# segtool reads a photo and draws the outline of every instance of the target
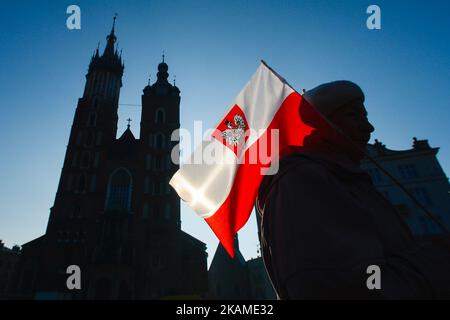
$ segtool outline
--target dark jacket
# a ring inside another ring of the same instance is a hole
[[[343,156],[319,145],[312,148],[300,148],[280,161],[280,170],[276,175],[265,177],[259,191],[257,206],[262,213],[262,242],[263,256],[269,275],[280,298],[289,299],[421,299],[450,298],[450,247],[444,242],[417,243],[395,209],[374,187],[369,176],[358,167]],[[366,269],[372,265],[380,266],[381,273],[381,290],[369,290],[366,283],[369,276]]]

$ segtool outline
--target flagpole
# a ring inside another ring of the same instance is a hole
[[[297,90],[287,82],[287,80],[280,75],[273,69],[263,60],[261,60],[261,63],[271,71],[276,77],[280,79],[280,81],[286,84],[287,85],[293,90],[297,92]]]

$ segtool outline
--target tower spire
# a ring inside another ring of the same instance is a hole
[[[169,75],[167,71],[168,71],[168,66],[165,62],[165,54],[163,50],[162,58],[162,62],[158,65],[157,82],[160,83],[167,83],[167,80]]]
[[[99,43],[89,65],[88,74],[89,78],[86,83],[86,87],[84,95],[91,97],[94,95],[107,96],[117,99],[121,85],[121,78],[123,74],[124,66],[124,62],[122,59],[122,50],[119,50],[118,45],[116,42],[117,39],[115,35],[115,24],[117,17],[117,13],[113,18],[112,28],[110,34],[106,37],[107,43],[101,56],[99,53]],[[118,81],[110,82],[113,80],[100,77],[93,77],[92,75],[98,72],[102,73],[109,72],[119,77]],[[101,88],[109,88],[112,84],[116,90],[108,93],[104,90]]]
[[[111,34],[114,34],[115,24],[118,14],[116,12],[113,18],[113,24],[111,32]]]
[[[115,25],[117,17],[117,13],[116,13],[113,18],[113,23],[112,28],[110,33],[107,37],[107,44],[103,55],[110,56],[114,55],[114,45],[116,41],[115,30]]]

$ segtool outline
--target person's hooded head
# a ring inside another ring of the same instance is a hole
[[[353,151],[360,156],[360,152],[356,149],[364,150],[370,138],[370,134],[374,131],[374,127],[369,123],[366,110],[364,104],[365,97],[363,92],[359,86],[350,81],[336,81],[320,85],[304,93],[302,97],[318,111],[341,132],[336,131],[329,126],[326,121],[322,121],[316,117],[302,116],[303,120],[309,125],[315,129],[315,134],[352,155]],[[349,138],[357,147],[353,146],[348,142]]]

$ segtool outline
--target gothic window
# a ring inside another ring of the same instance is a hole
[[[157,156],[153,159],[155,159],[154,169],[157,170],[161,170],[162,168],[162,160],[160,156]]]
[[[99,74],[95,82],[94,92],[97,93],[101,92],[100,91],[100,87],[102,80],[102,74]]]
[[[167,155],[166,158],[166,169],[169,170],[171,169],[172,162],[171,155]]]
[[[157,203],[155,203],[153,207],[154,219],[157,220],[160,218],[160,205]]]
[[[94,158],[94,162],[93,167],[96,168],[98,167],[99,159],[99,152],[96,152]]]
[[[95,112],[91,112],[89,115],[88,120],[88,126],[96,126],[97,114]]]
[[[153,194],[156,195],[160,195],[161,193],[161,183],[157,181],[154,181],[153,185],[154,189],[153,192],[154,190]]]
[[[93,175],[91,178],[90,188],[90,192],[95,192],[96,186],[96,175]]]
[[[93,105],[92,105],[94,109],[98,109],[99,104],[99,100],[97,96],[96,95],[93,99]]]
[[[66,190],[70,192],[71,190],[72,192],[73,184],[73,176],[71,175],[69,175],[67,181]]]
[[[147,154],[149,155],[146,155],[146,168],[148,171],[151,167],[151,155]]]
[[[89,167],[90,159],[90,153],[88,152],[84,152],[83,155],[81,163],[81,167],[84,168],[85,168]]]
[[[111,174],[108,187],[108,192],[107,196],[106,209],[122,209],[129,210],[131,203],[132,183],[132,179],[131,175],[127,169],[121,168],[116,170]]]
[[[77,187],[76,191],[81,193],[82,192],[85,190],[86,184],[86,178],[84,174],[81,174],[78,179]]]
[[[79,145],[81,144],[82,138],[82,132],[78,132],[76,140],[76,144]]]
[[[143,212],[142,214],[144,218],[148,218],[149,214],[149,206],[148,202],[146,202],[143,207]]]
[[[150,192],[150,179],[149,177],[145,177],[144,184],[144,193],[146,193],[146,194]]]
[[[94,141],[94,134],[92,132],[88,132],[85,137],[85,146],[88,147],[92,146]]]
[[[109,81],[108,82],[108,94],[109,96],[113,96],[114,94],[115,81],[114,77],[110,77]]]
[[[408,164],[404,165],[400,165],[399,168],[401,178],[406,179],[417,178],[418,176],[417,170],[415,165],[413,164]]]
[[[160,108],[156,110],[155,122],[159,124],[164,124],[165,122],[165,110],[161,108]]]
[[[101,143],[102,136],[102,132],[98,132],[96,138],[96,144],[98,147]]]
[[[78,156],[78,152],[74,152],[71,165],[72,167],[76,167],[77,166]]]
[[[165,138],[164,134],[160,133],[156,133],[158,134],[155,134],[155,148],[164,148],[165,146]]]
[[[148,142],[149,147],[152,147],[153,146],[154,138],[152,133],[150,133],[148,137],[149,139],[149,144]]]

